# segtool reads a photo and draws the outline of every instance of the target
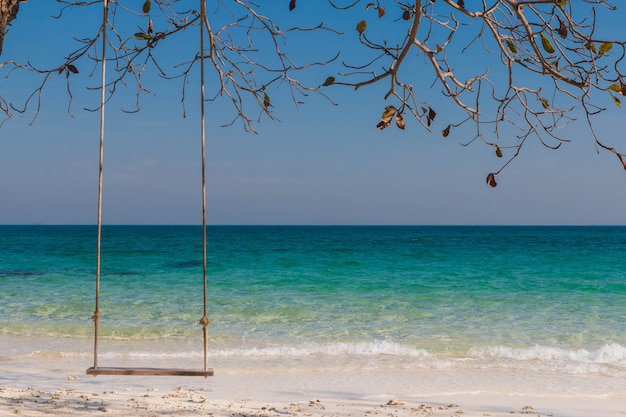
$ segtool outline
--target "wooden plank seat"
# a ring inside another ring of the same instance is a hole
[[[86,372],[89,375],[97,376],[98,375],[125,375],[148,376],[197,376],[208,377],[214,375],[213,369],[201,370],[196,370],[176,368],[138,368],[116,367],[89,367]]]

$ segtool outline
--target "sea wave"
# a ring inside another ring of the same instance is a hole
[[[242,362],[251,361],[307,362],[312,361],[319,363],[366,363],[370,366],[395,367],[406,369],[455,369],[462,368],[471,369],[491,368],[562,372],[570,374],[594,373],[626,376],[626,347],[615,343],[605,345],[595,350],[559,348],[539,345],[523,348],[515,348],[504,346],[473,347],[465,353],[440,351],[433,352],[411,345],[384,340],[367,342],[315,343],[258,347],[223,348],[209,350],[212,359]],[[152,356],[178,358],[199,357],[203,354],[199,351],[192,350],[185,352],[155,352],[133,351],[128,356],[146,358]]]
[[[526,362],[566,362],[607,364],[626,367],[626,347],[616,343],[606,344],[595,350],[579,349],[569,349],[537,345],[529,347],[485,346],[470,348],[467,353],[442,351],[432,352],[414,345],[385,340],[366,342],[303,343],[290,345],[280,344],[260,347],[256,346],[236,347],[209,347],[210,356],[218,358],[262,358],[266,357],[297,358],[314,356],[373,357],[387,357],[407,360],[429,358],[443,358],[456,361],[499,360]],[[180,344],[163,341],[157,344],[151,343],[137,351],[121,342],[109,347],[113,348],[108,354],[115,356],[194,357],[202,354],[200,346],[186,345],[182,348]],[[43,350],[37,352],[50,352],[53,350]]]
[[[388,341],[373,341],[371,342],[341,342],[324,344],[320,343],[310,343],[298,345],[280,345],[260,347],[246,347],[210,349],[210,356],[216,358],[299,358],[315,356],[321,356],[336,357],[340,356],[349,357],[381,357],[412,358],[425,358],[434,356],[423,349]],[[159,351],[139,351],[111,353],[113,355],[125,355],[137,357],[193,357],[201,355],[200,350],[174,351],[163,350]]]
[[[492,346],[472,348],[469,352],[470,356],[476,358],[482,358],[486,357],[526,361],[530,360],[543,361],[566,361],[584,363],[592,363],[622,365],[626,366],[626,347],[616,343],[606,344],[596,350],[579,349],[575,350],[570,350],[561,348],[537,345],[526,348],[514,348],[503,346]]]
[[[537,345],[525,348],[514,348],[503,346],[494,346],[475,348],[471,349],[468,355],[483,367],[555,372],[576,375],[584,375],[588,374],[607,375],[622,378],[626,377],[626,347],[616,343],[602,345],[597,350],[577,349],[568,349]]]
[[[431,369],[452,370],[456,369],[477,370],[484,369],[553,372],[572,375],[594,374],[626,378],[626,346],[616,343],[605,344],[596,349],[572,349],[538,345],[526,347],[513,347],[501,345],[474,347],[464,352],[452,352],[443,350],[431,351],[414,344],[405,344],[387,340],[365,342],[301,343],[260,346],[238,346],[226,345],[209,347],[210,362],[229,366],[291,366],[314,367],[322,365],[333,366],[366,366],[372,369]],[[170,340],[164,342],[144,344],[110,343],[103,345],[99,356],[107,360],[128,362],[193,363],[203,356],[202,345],[182,344]],[[53,360],[74,358],[86,359],[92,356],[86,344],[79,346],[62,342],[56,345],[39,346],[37,351],[25,350],[10,352],[11,359]]]
[[[213,355],[220,357],[231,357],[235,356],[248,357],[270,357],[274,356],[287,357],[297,357],[318,355],[335,356],[376,356],[380,355],[402,357],[428,357],[433,356],[423,349],[418,349],[413,346],[405,345],[389,341],[374,341],[370,342],[358,342],[352,343],[342,342],[323,344],[315,343],[297,346],[271,346],[260,348],[226,349],[213,352]]]
[[[40,350],[34,351],[27,356],[32,359],[41,360],[64,359],[81,359],[88,358],[88,353],[84,352],[66,351],[51,350],[45,349],[47,350]]]

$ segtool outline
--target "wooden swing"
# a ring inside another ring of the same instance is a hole
[[[101,249],[102,190],[104,125],[104,118],[106,75],[105,77],[106,63],[105,55],[106,49],[106,32],[108,17],[108,0],[103,0],[102,50],[101,79],[100,141],[99,178],[97,236],[96,284],[95,305],[95,310],[92,318],[94,322],[94,360],[93,367],[88,368],[86,373],[93,376],[102,375],[168,376],[201,376],[206,377],[214,375],[213,369],[207,367],[208,351],[208,327],[210,320],[207,315],[207,261],[206,212],[205,161],[205,136],[204,83],[204,24],[206,16],[205,0],[200,0],[200,49],[201,113],[202,195],[203,278],[203,300],[204,304],[203,317],[198,321],[203,327],[204,353],[204,366],[202,370],[196,370],[176,368],[144,368],[122,367],[98,367],[98,347],[100,314],[99,305],[100,283]]]

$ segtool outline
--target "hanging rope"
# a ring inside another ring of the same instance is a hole
[[[205,165],[205,105],[204,82],[204,28],[206,16],[206,9],[205,0],[200,0],[200,51],[199,55],[200,61],[200,78],[201,138],[201,152],[202,166],[201,170],[202,180],[202,227],[203,249],[203,316],[199,322],[203,327],[204,353],[204,370],[207,371],[208,367],[208,327],[210,320],[207,315],[207,247],[206,224],[206,188]]]
[[[103,0],[103,21],[101,30],[102,40],[101,82],[100,125],[99,167],[98,209],[97,210],[97,232],[96,277],[96,289],[95,310],[92,318],[94,322],[94,368],[98,368],[98,348],[100,312],[99,307],[100,275],[101,263],[101,230],[102,208],[103,163],[104,145],[105,100],[106,98],[105,92],[106,76],[106,29],[108,17],[108,0]]]
[[[213,371],[208,369],[208,326],[211,322],[207,315],[207,245],[206,222],[206,192],[205,169],[205,105],[204,82],[204,27],[206,19],[206,13],[205,0],[200,1],[200,63],[201,73],[200,77],[201,97],[201,144],[202,166],[202,229],[203,251],[203,317],[198,321],[203,327],[204,351],[204,372],[200,373],[195,371],[158,369],[154,368],[102,368],[98,371],[98,346],[100,313],[99,306],[101,258],[102,199],[103,177],[104,134],[106,91],[106,58],[108,11],[108,0],[103,0],[103,21],[101,30],[102,42],[100,123],[99,176],[97,226],[96,277],[95,311],[91,318],[94,322],[94,366],[87,372],[95,376],[99,374],[118,375],[186,375],[190,376],[201,375],[205,377],[213,375]]]

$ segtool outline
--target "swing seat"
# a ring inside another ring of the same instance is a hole
[[[213,369],[210,368],[206,370],[194,370],[178,368],[139,368],[117,367],[91,367],[87,369],[86,374],[95,376],[100,375],[125,375],[148,376],[201,376],[206,378],[214,375]]]

